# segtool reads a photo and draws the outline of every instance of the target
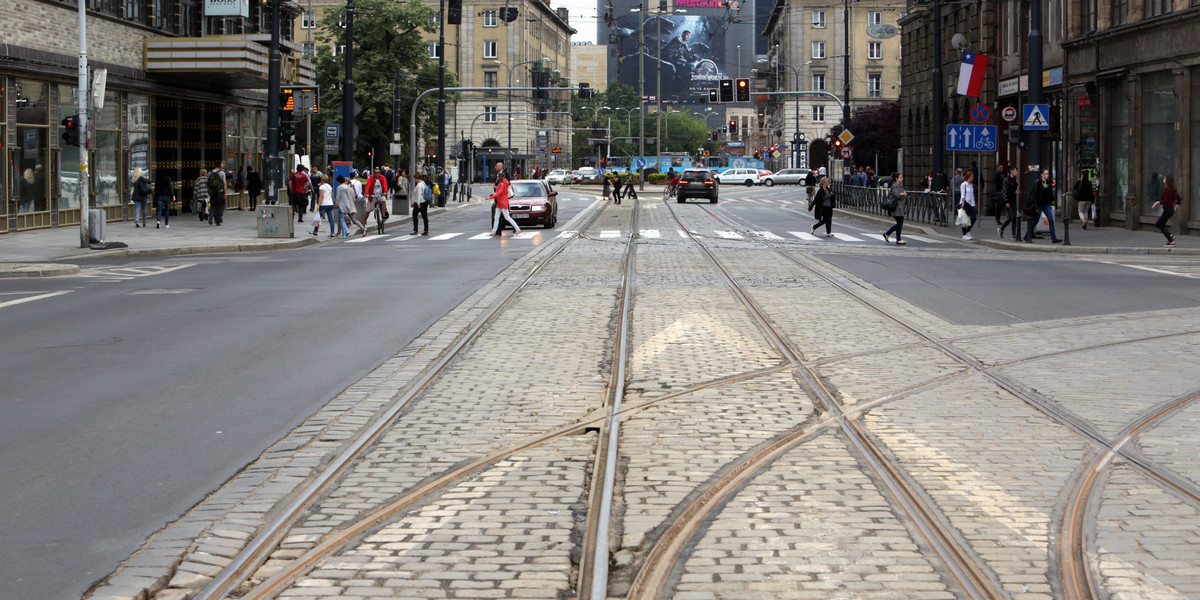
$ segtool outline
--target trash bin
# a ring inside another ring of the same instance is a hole
[[[102,209],[88,209],[88,229],[89,243],[98,243],[103,242],[106,238],[106,212]]]
[[[293,238],[295,222],[293,215],[293,208],[289,205],[259,205],[257,209],[257,229],[259,238]]]
[[[410,204],[408,201],[407,195],[395,194],[392,199],[392,204],[391,213],[395,215],[410,215]]]

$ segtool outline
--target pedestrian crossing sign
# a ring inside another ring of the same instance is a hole
[[[1049,113],[1049,104],[1023,104],[1023,129],[1028,130],[1050,130],[1048,117]]]

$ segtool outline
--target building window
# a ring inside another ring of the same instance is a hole
[[[882,42],[869,42],[868,49],[868,58],[874,60],[878,60],[882,59]]]
[[[333,53],[334,56],[338,56],[344,54],[346,46],[343,43],[338,45],[334,46]]]
[[[316,42],[310,41],[306,41],[302,43],[303,53],[307,56],[311,56],[315,55],[316,49]]]
[[[1175,126],[1181,121],[1176,107],[1175,77],[1169,70],[1145,75],[1142,80],[1142,95],[1139,107],[1142,118],[1143,141],[1141,145],[1143,170],[1142,174],[1141,207],[1142,215],[1158,215],[1162,210],[1152,205],[1160,200],[1164,189],[1165,177],[1174,175],[1175,159],[1178,148],[1177,136],[1181,133]]]
[[[822,105],[812,105],[812,120],[816,122],[823,122],[825,119],[825,107]]]
[[[1148,0],[1147,5],[1147,16],[1156,16],[1171,12],[1173,0]]]
[[[825,28],[826,24],[825,11],[813,11],[813,17],[812,22],[813,28]]]
[[[485,123],[497,123],[497,106],[484,106],[484,119]]]
[[[488,9],[483,11],[483,27],[498,27],[498,11],[495,9]]]
[[[811,58],[816,59],[825,59],[825,42],[812,42],[812,54]]]
[[[312,29],[316,27],[316,14],[309,12],[305,12],[302,16],[302,22],[301,27],[304,29]]]
[[[868,25],[877,25],[881,24],[881,12],[877,11],[869,11],[868,14]]]
[[[493,88],[498,87],[498,71],[484,71],[484,87]],[[497,98],[497,92],[493,90],[485,91],[484,98]]]
[[[882,98],[882,73],[868,73],[868,96],[872,98]]]
[[[429,58],[434,59],[440,59],[440,49],[438,43],[435,41],[429,43],[428,52],[429,50]]]
[[[1081,22],[1081,27],[1083,32],[1088,32],[1095,31],[1097,27],[1097,0],[1081,0],[1080,12]]]
[[[823,91],[826,89],[825,78],[826,77],[824,73],[812,73],[812,91]]]
[[[1112,7],[1112,25],[1121,25],[1127,23],[1128,13],[1128,0],[1113,0]]]
[[[483,58],[488,59],[494,59],[498,57],[498,41],[483,41]]]

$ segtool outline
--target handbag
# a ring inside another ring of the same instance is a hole
[[[897,198],[889,193],[881,201],[881,208],[885,211],[891,212],[895,210],[897,205]]]
[[[965,208],[960,208],[956,220],[955,225],[962,227],[967,228],[971,227],[971,219]]]

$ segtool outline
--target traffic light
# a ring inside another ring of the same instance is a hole
[[[750,102],[750,80],[745,78],[736,79],[736,102]]]
[[[461,140],[461,153],[464,158],[470,160],[473,148],[473,144],[471,140],[467,139]]]
[[[535,88],[533,94],[533,98],[538,99],[548,99],[548,92],[546,88],[549,86],[550,75],[549,71],[537,70],[532,72],[532,81]]]
[[[715,89],[709,89],[708,92],[708,102],[712,104],[718,104],[718,91]]]
[[[719,135],[717,131],[713,131],[710,133],[711,141],[718,141]]]
[[[729,132],[732,136],[737,134],[737,122],[734,118],[729,121]]]
[[[281,152],[285,151],[291,148],[295,143],[294,138],[295,132],[290,122],[286,123],[281,123],[279,133],[279,146],[277,150]]]
[[[547,111],[545,105],[540,105],[537,110],[536,119],[538,121],[545,121],[547,117]]]
[[[462,20],[462,0],[448,0],[446,4],[446,23],[452,25],[460,25]]]
[[[599,121],[593,121],[592,126],[592,135],[596,137],[600,137],[604,136],[605,132],[603,127]]]
[[[76,114],[62,119],[61,123],[65,130],[63,132],[61,136],[64,144],[72,146],[80,146],[79,114]]]
[[[590,99],[593,97],[593,93],[590,88],[590,84],[582,81],[579,85],[579,90],[578,94],[580,99]]]
[[[724,103],[730,103],[734,101],[733,79],[723,79],[719,81],[719,102]]]

